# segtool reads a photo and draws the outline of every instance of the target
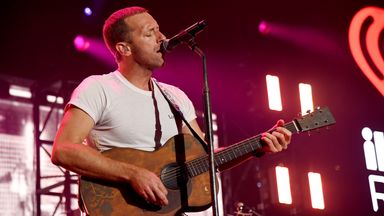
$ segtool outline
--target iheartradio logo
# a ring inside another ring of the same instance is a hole
[[[376,7],[366,7],[357,12],[351,22],[349,30],[349,43],[352,54],[356,62],[364,74],[384,97],[384,9]]]

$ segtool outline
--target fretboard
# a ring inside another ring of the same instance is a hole
[[[232,145],[219,152],[215,153],[214,159],[215,167],[219,167],[235,160],[249,154],[257,151],[263,147],[260,141],[261,137],[261,134],[255,136],[242,141],[238,143]],[[196,176],[205,172],[209,171],[209,164],[208,155],[203,156],[190,161],[186,164],[188,173],[191,177]],[[299,131],[296,126],[295,121],[290,122],[285,124],[284,127],[293,133],[295,133]],[[268,131],[271,132],[273,131]],[[238,161],[241,162],[243,161]]]

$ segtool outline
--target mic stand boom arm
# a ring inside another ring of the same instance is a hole
[[[208,145],[209,163],[209,169],[211,190],[211,194],[212,206],[213,216],[219,216],[218,209],[217,191],[215,178],[216,176],[216,167],[214,161],[214,153],[213,138],[212,115],[210,99],[210,94],[208,82],[207,68],[206,61],[206,57],[204,53],[198,46],[193,37],[188,43],[187,43],[191,50],[198,54],[202,58],[203,70],[203,80],[204,84],[203,91],[204,111],[205,127],[205,139]]]

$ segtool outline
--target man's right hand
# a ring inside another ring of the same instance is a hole
[[[156,205],[163,206],[168,205],[168,201],[167,196],[168,192],[158,176],[152,172],[146,169],[137,167],[135,168],[132,176],[129,181],[134,190],[148,202]]]

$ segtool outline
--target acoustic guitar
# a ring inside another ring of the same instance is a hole
[[[169,201],[168,206],[158,206],[148,203],[135,192],[128,183],[126,184],[106,181],[82,176],[79,181],[79,198],[83,205],[83,210],[90,216],[167,216],[179,215],[183,212],[201,211],[210,207],[211,203],[209,167],[209,162],[208,155],[205,149],[192,135],[180,134],[171,138],[158,150],[150,152],[127,148],[115,148],[101,153],[105,156],[123,162],[145,168],[157,174],[160,178],[168,191],[167,197]],[[262,147],[261,138],[261,134],[255,136],[230,146],[220,151],[215,153],[214,160],[215,165],[219,168],[229,164],[238,163],[242,162],[241,158],[247,158],[257,153]],[[293,133],[309,131],[319,128],[334,124],[335,120],[328,108],[318,108],[314,111],[285,124],[284,127]]]

